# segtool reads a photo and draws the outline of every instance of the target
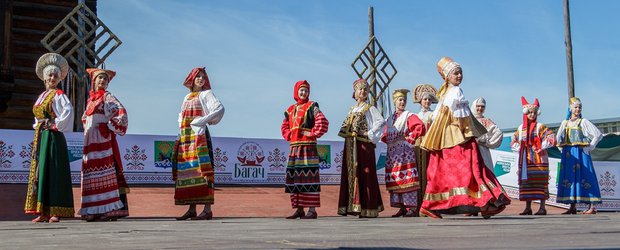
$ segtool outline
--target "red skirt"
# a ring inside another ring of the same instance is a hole
[[[494,174],[486,167],[478,149],[475,139],[472,139],[464,143],[454,147],[431,152],[428,164],[427,173],[427,183],[422,208],[429,210],[433,210],[442,213],[470,213],[480,211],[480,208],[488,204],[497,207],[504,206],[510,204],[510,200],[497,180]]]

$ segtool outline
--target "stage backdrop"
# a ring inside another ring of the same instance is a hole
[[[288,159],[289,145],[286,141],[275,139],[258,139],[213,137],[215,180],[216,184],[285,184],[285,171]],[[126,177],[129,184],[172,184],[170,158],[175,137],[171,136],[145,135],[127,135],[117,137]],[[21,130],[0,130],[0,183],[27,183],[29,171],[32,146],[33,131]],[[321,182],[327,184],[339,184],[342,165],[342,157],[343,141],[319,141],[317,146],[320,159]],[[80,180],[83,140],[83,133],[65,133],[69,150],[73,183],[78,184]],[[377,147],[376,156],[380,163],[385,163],[385,144],[380,143]],[[383,184],[384,176],[384,169],[378,168],[379,179]]]

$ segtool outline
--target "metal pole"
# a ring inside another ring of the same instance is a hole
[[[369,83],[371,87],[371,105],[377,107],[377,97],[376,74],[375,59],[376,61],[375,48],[374,41],[370,47],[370,51],[372,56],[370,64],[370,71],[371,73],[369,79]],[[369,6],[368,12],[369,24],[369,40],[374,39],[374,10],[372,6]]]
[[[572,46],[570,26],[570,21],[569,2],[568,0],[564,0],[564,8],[565,30],[565,37],[566,55],[568,79],[568,98],[574,97],[574,78],[573,69],[572,50]]]

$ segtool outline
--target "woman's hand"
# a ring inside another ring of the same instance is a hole
[[[48,119],[44,119],[42,122],[42,125],[41,125],[43,129],[48,130],[52,130],[54,129],[54,125],[55,125],[53,122]]]

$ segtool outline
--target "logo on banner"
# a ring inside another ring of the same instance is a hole
[[[269,156],[267,159],[270,164],[269,167],[270,171],[284,171],[286,167],[285,165],[288,159],[288,158],[285,154],[285,152],[280,150],[279,148],[275,148],[274,150],[269,152]]]
[[[173,151],[174,143],[174,141],[154,141],[154,157],[155,161],[154,163],[155,167],[162,168],[166,169],[172,167],[172,163],[171,159]]]
[[[387,152],[382,152],[379,154],[379,158],[377,159],[376,168],[377,170],[382,169],[386,167],[387,156]]]
[[[13,145],[7,145],[4,141],[0,141],[0,167],[5,168],[11,168],[12,163],[9,158],[13,158],[15,155],[14,151],[12,149]]]
[[[510,172],[511,163],[509,162],[503,161],[499,161],[499,160],[495,163],[493,171],[496,176],[498,177],[502,175],[506,174]]]
[[[33,143],[31,141],[27,146],[22,145],[22,149],[20,152],[20,157],[25,160],[22,161],[22,168],[29,169],[31,164],[31,160],[32,150]]]
[[[330,169],[331,167],[331,152],[330,145],[317,145],[317,151],[319,159],[319,168],[322,169]]]
[[[134,146],[128,149],[126,147],[124,158],[127,162],[126,166],[126,170],[144,170],[144,162],[147,158],[147,155],[145,153],[145,149],[141,149],[138,145],[134,145]]]
[[[265,156],[262,147],[258,143],[252,142],[245,142],[240,146],[237,154],[238,164],[235,164],[233,178],[239,180],[266,180],[265,170],[262,166],[261,163],[265,160]]]
[[[67,147],[69,155],[69,162],[73,162],[79,160],[81,161],[83,158],[83,143],[84,143],[82,138],[76,139],[72,138],[68,138],[66,139],[67,145]]]

